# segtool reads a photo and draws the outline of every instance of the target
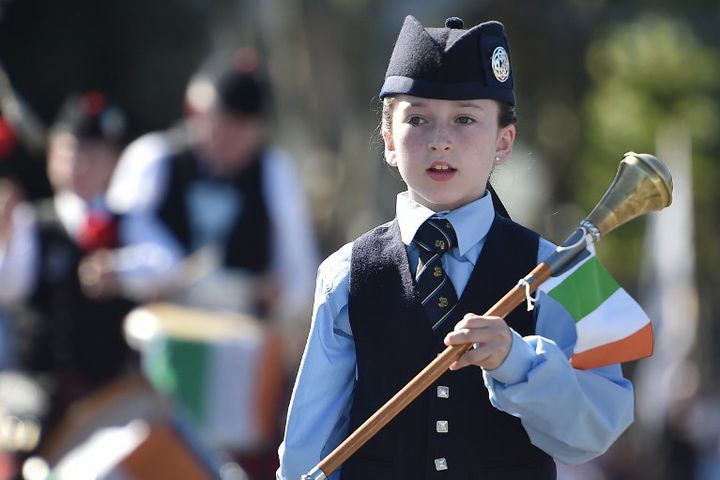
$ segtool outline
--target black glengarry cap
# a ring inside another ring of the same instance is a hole
[[[187,98],[188,106],[191,110],[200,111],[206,110],[210,105],[218,107],[227,113],[244,116],[259,116],[265,111],[269,95],[269,85],[264,71],[260,67],[260,56],[253,48],[240,48],[233,53],[232,59],[228,60],[224,51],[211,57],[190,82],[187,92]]]
[[[456,17],[447,18],[445,28],[426,28],[412,16],[407,16],[397,39],[388,67],[380,95],[381,99],[388,95],[405,94],[421,97],[454,100],[485,98],[515,104],[514,85],[509,55],[509,48],[503,25],[496,21],[489,21],[465,30],[462,20]]]
[[[119,107],[110,104],[105,94],[98,91],[92,91],[79,95],[72,95],[64,103],[52,128],[54,133],[68,132],[80,140],[101,140],[117,146],[123,142],[126,126],[125,115]]]

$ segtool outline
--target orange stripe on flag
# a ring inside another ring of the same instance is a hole
[[[613,342],[573,355],[570,361],[571,365],[576,369],[585,370],[613,364],[636,360],[651,356],[653,351],[653,337],[652,324],[648,323],[639,330],[629,336],[617,341]]]

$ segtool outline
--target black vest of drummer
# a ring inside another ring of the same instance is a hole
[[[51,199],[40,202],[35,208],[38,225],[40,253],[38,282],[28,304],[15,312],[18,334],[18,354],[20,366],[31,373],[51,373],[66,381],[71,377],[76,383],[72,388],[96,388],[115,378],[124,371],[132,354],[124,339],[122,328],[124,318],[133,307],[133,303],[120,297],[105,299],[92,299],[83,293],[78,275],[78,265],[84,253],[69,235],[61,223]]]
[[[266,150],[261,150],[257,158],[245,169],[235,176],[226,178],[214,177],[204,173],[196,156],[191,150],[185,150],[169,159],[170,169],[167,193],[158,210],[158,215],[189,253],[193,251],[193,234],[187,196],[191,186],[200,179],[215,182],[220,186],[231,186],[240,197],[238,214],[233,221],[227,240],[221,247],[225,248],[223,266],[246,269],[253,273],[262,273],[269,267],[271,254],[271,226],[263,189],[263,156]]]
[[[349,314],[357,355],[357,381],[350,417],[351,433],[445,349],[443,339],[466,312],[484,313],[536,265],[539,238],[537,234],[497,214],[485,244],[456,309],[437,331],[432,331],[419,301],[397,221],[378,227],[362,236],[353,245],[350,279]],[[368,479],[413,480],[439,478],[458,480],[522,480],[555,479],[555,463],[551,457],[531,444],[520,420],[491,406],[480,368],[473,366],[446,372],[342,466],[342,480]],[[523,336],[535,333],[534,315],[520,306],[506,318],[508,325]]]

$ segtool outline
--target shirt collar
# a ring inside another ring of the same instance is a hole
[[[492,224],[495,214],[491,196],[488,192],[482,197],[454,210],[436,212],[410,199],[407,191],[397,195],[396,206],[396,214],[400,229],[402,241],[406,245],[410,245],[419,227],[429,218],[434,215],[447,219],[453,225],[458,241],[458,247],[460,255],[464,256],[468,250],[486,236]]]
[[[56,194],[54,198],[54,205],[61,223],[70,236],[75,236],[80,228],[84,219],[86,218],[87,210],[87,206],[81,197],[68,190],[63,190]]]
[[[71,236],[75,236],[82,226],[88,214],[90,209],[106,211],[107,209],[103,196],[97,196],[90,201],[86,201],[81,197],[69,190],[60,190],[54,197],[54,205],[61,223]]]

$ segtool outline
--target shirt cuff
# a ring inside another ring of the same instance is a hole
[[[512,342],[510,350],[507,356],[501,365],[493,370],[485,370],[486,374],[496,381],[505,384],[514,384],[524,381],[534,362],[535,352],[531,345],[525,342],[523,338],[514,330],[510,329],[512,336]]]
[[[112,257],[113,267],[118,279],[122,293],[136,301],[146,301],[155,297],[160,294],[172,291],[178,284],[178,279],[182,274],[179,260],[173,257],[171,253],[164,249],[158,248],[153,244],[139,244],[119,248],[112,251]]]

